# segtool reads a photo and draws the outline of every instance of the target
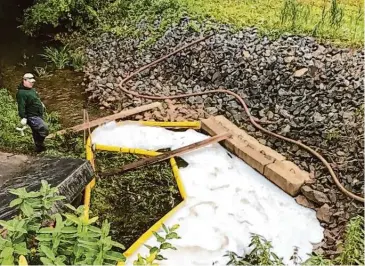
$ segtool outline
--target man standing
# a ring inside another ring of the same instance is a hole
[[[34,75],[28,73],[23,76],[23,82],[18,86],[18,90],[16,96],[17,101],[18,105],[18,113],[21,119],[21,124],[24,125],[28,124],[31,128],[34,141],[35,145],[35,151],[40,152],[45,151],[44,141],[46,137],[49,133],[47,126],[43,120],[44,106],[39,97],[36,91],[33,87],[35,82]]]

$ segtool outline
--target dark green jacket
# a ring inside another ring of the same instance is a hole
[[[33,87],[32,89],[24,87],[22,83],[18,86],[18,90],[16,96],[17,101],[18,105],[18,113],[21,118],[25,118],[37,116],[39,117],[43,117],[43,106],[41,101],[35,89]]]

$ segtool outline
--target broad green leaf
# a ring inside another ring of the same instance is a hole
[[[88,229],[89,230],[96,233],[101,234],[102,230],[101,232],[101,229],[95,226],[89,226]]]
[[[150,249],[150,254],[154,253],[159,251],[159,248],[158,247],[154,247]]]
[[[166,258],[160,254],[159,253],[156,257],[156,260],[167,260],[167,258]]]
[[[161,243],[165,242],[165,239],[158,234],[157,232],[153,232],[154,236],[156,237],[157,241]]]
[[[44,208],[48,210],[52,208],[53,204],[53,203],[47,200],[44,200],[43,202],[43,206],[46,207]]]
[[[64,226],[63,219],[62,221],[62,216],[58,213],[57,212],[54,216],[56,221],[56,225],[55,228],[57,232],[61,232],[60,231]]]
[[[15,199],[10,202],[9,207],[13,207],[18,205],[22,203],[23,201],[24,200],[20,198],[16,198],[18,199]]]
[[[125,256],[121,253],[116,252],[112,251],[108,251],[104,256],[104,259],[107,259],[115,261],[125,261]]]
[[[177,224],[173,225],[170,229],[171,232],[172,230],[172,232],[178,229],[180,226],[179,224]]]
[[[63,205],[70,209],[76,212],[77,210],[75,207],[70,204],[65,204]]]
[[[93,263],[93,265],[102,265],[103,263],[102,254],[103,256],[102,251],[100,252],[99,253]]]
[[[39,224],[28,224],[27,229],[28,227],[28,231],[30,231],[37,232],[39,229],[41,225]]]
[[[21,196],[25,195],[27,192],[25,187],[21,187],[23,188],[13,189],[9,189],[9,193],[16,195]]]
[[[47,257],[53,261],[55,260],[55,256],[54,252],[51,249],[44,245],[42,245],[41,244],[40,249]]]
[[[24,197],[27,198],[35,198],[40,196],[40,193],[38,192],[32,191],[30,192],[25,194]]]
[[[180,238],[176,232],[172,232],[168,234],[167,233],[166,239],[179,239]]]
[[[44,266],[45,265],[54,265],[54,263],[49,259],[45,257],[40,257],[40,259]]]
[[[24,228],[25,222],[27,222],[23,219],[19,221],[15,228],[15,230],[23,233],[27,233],[27,232]]]
[[[28,203],[24,202],[20,205],[20,208],[24,215],[28,217],[32,216],[34,212],[34,210]]]
[[[170,243],[164,242],[166,243],[161,244],[160,248],[163,249],[168,249],[172,247],[173,247]]]
[[[89,219],[87,224],[89,225],[95,223],[98,219],[98,217],[94,217]]]
[[[2,258],[6,258],[12,256],[14,251],[14,248],[10,247],[6,247],[1,251],[0,256]]]
[[[38,235],[36,238],[37,240],[42,242],[45,241],[45,242],[50,241],[52,240],[52,236],[48,234],[40,234],[42,235]]]
[[[57,249],[60,243],[60,236],[58,236],[53,240],[52,245],[53,243],[52,248],[53,250],[57,251]]]
[[[15,244],[13,245],[14,249],[14,253],[21,255],[26,255],[30,252],[29,251],[26,247],[26,243],[24,242],[20,244]]]
[[[81,225],[82,223],[79,218],[75,215],[71,214],[64,214],[65,217],[69,220],[76,224]]]
[[[109,235],[110,227],[110,222],[109,224],[107,220],[105,220],[102,225],[101,231],[102,229],[102,233],[104,236],[108,236]]]
[[[65,255],[61,255],[56,257],[56,261],[59,262],[64,263],[66,261],[67,257]]]
[[[118,247],[124,250],[125,248],[125,246],[124,245],[119,243],[115,241],[111,241],[112,246]]]
[[[51,234],[55,232],[55,228],[49,227],[44,227],[46,228],[41,228],[39,231],[39,233],[44,233],[44,234],[48,233],[52,233]]]
[[[162,227],[165,232],[168,233],[168,230],[165,224],[162,224]]]
[[[67,198],[64,196],[55,196],[51,199],[53,202],[63,200]]]
[[[4,265],[14,265],[14,256],[12,255],[9,256],[4,258],[1,264]]]
[[[79,243],[88,245],[93,246],[98,246],[99,244],[100,243],[93,241],[95,240],[84,240],[79,238],[78,241]]]
[[[61,230],[62,233],[68,234],[72,234],[77,233],[77,229],[78,228],[74,227],[68,226],[70,227],[63,227]]]
[[[90,251],[98,252],[98,250],[99,250],[97,246],[92,246],[84,244],[78,244],[78,246],[86,249]]]

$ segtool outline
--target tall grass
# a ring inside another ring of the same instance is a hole
[[[208,17],[216,21],[231,24],[239,28],[247,26],[255,26],[264,34],[270,36],[277,36],[285,32],[292,34],[297,34],[313,36],[337,44],[344,46],[362,47],[364,36],[364,25],[363,0],[346,1],[342,0],[253,0],[242,1],[238,0],[227,1],[223,0],[177,0],[180,4],[181,8],[185,8],[188,13],[204,20]]]
[[[71,50],[68,45],[66,45],[60,48],[51,47],[47,47],[45,48],[45,52],[41,55],[47,62],[52,64],[56,69],[63,69],[69,66],[70,67],[77,71],[81,71],[86,60],[85,56],[82,50],[80,49]]]
[[[70,60],[68,47],[67,45],[61,48],[49,47],[45,47],[45,51],[41,56],[49,63],[50,63],[54,65],[56,69],[63,69],[69,64]]]

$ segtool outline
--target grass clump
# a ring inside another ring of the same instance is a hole
[[[112,221],[111,229],[113,237],[124,244],[128,247],[134,242],[149,228],[173,208],[182,201],[169,162],[164,162],[128,172],[121,175],[117,175],[98,179],[92,194],[91,209],[94,214],[99,216],[104,219]],[[96,170],[103,171],[136,161],[139,157],[135,155],[127,154],[120,154],[105,152],[98,152],[96,156]]]
[[[67,45],[64,46],[60,48],[52,47],[46,47],[44,53],[40,55],[42,57],[55,68],[58,69],[63,69],[67,67],[71,67],[75,70],[78,71],[82,70],[83,66],[85,63],[86,59],[84,53],[79,49],[71,50]]]
[[[364,217],[357,216],[350,220],[347,226],[344,241],[342,245],[342,251],[339,257],[336,258],[335,261],[336,264],[345,265],[365,265],[364,256]]]

